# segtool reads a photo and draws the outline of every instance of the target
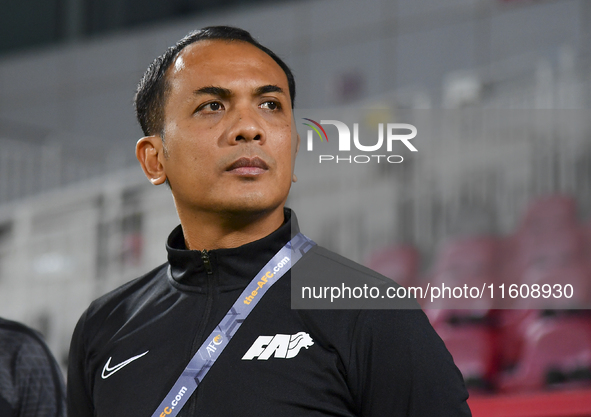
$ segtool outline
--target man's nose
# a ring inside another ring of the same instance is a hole
[[[234,116],[234,120],[229,133],[229,140],[234,144],[244,141],[246,142],[251,141],[259,141],[263,143],[265,139],[265,135],[261,123],[261,116],[257,111],[258,109],[247,106],[236,108],[236,112]]]

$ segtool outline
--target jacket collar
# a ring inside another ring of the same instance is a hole
[[[176,283],[196,287],[204,287],[211,283],[219,287],[244,287],[264,266],[299,230],[296,216],[291,209],[284,208],[285,221],[275,232],[263,238],[235,248],[208,250],[207,254],[211,268],[211,274],[208,274],[204,260],[202,251],[186,249],[184,235],[180,224],[170,233],[166,246],[169,264],[169,275]]]

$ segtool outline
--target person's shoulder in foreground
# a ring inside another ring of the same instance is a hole
[[[0,416],[29,417],[62,417],[66,416],[65,397],[65,389],[61,372],[53,356],[39,334],[22,324],[0,318]]]
[[[293,180],[293,170],[299,143],[292,112],[296,88],[292,73],[282,60],[240,28],[212,27],[191,33],[153,62],[139,84],[136,100],[138,119],[146,136],[136,145],[136,155],[148,179],[154,184],[169,184],[181,223],[167,240],[168,263],[94,302],[79,321],[72,339],[68,376],[68,408],[72,416],[228,416],[232,415],[447,416],[468,416],[467,393],[451,357],[420,310],[291,310],[292,272],[286,269],[284,277],[267,286],[262,278],[251,296],[267,291],[244,318],[233,320],[250,300],[242,303],[241,293],[298,231],[295,216],[284,206]],[[297,262],[298,274],[313,276],[319,270],[333,275],[382,280],[381,276],[315,246]],[[194,394],[184,386],[171,390],[192,357],[203,359],[205,376],[190,369],[185,370],[197,388]],[[230,337],[230,341],[216,360],[218,347]],[[287,264],[282,259],[271,269],[277,272]],[[209,339],[219,327],[221,334]]]

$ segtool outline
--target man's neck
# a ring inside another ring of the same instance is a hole
[[[270,234],[279,228],[284,223],[284,216],[283,205],[270,212],[262,213],[179,213],[187,250],[207,250],[233,248],[258,240]]]

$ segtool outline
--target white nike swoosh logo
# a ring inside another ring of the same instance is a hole
[[[109,377],[130,363],[134,361],[147,354],[150,351],[147,351],[141,354],[130,358],[112,367],[109,367],[112,357],[109,358],[104,367],[102,373],[101,378],[105,379]]]

